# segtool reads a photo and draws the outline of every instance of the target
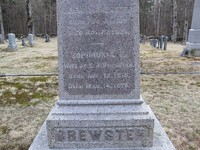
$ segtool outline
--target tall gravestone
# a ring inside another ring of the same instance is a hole
[[[29,150],[51,150],[49,149],[57,150],[62,149],[66,150],[79,149],[90,149],[129,150],[155,150],[174,150],[174,148],[149,107],[144,102],[140,94],[140,84],[139,41],[139,0],[57,0],[58,22],[58,38],[59,60],[59,99],[56,106],[50,113],[44,125]]]
[[[8,44],[8,49],[12,50],[16,50],[17,48],[16,39],[15,34],[11,33],[9,33],[8,36],[9,46]]]
[[[188,42],[186,43],[186,47],[183,51],[181,55],[182,56],[193,56],[200,57],[200,14],[199,16],[200,8],[200,0],[195,0],[193,15],[192,24],[191,28],[189,32]]]

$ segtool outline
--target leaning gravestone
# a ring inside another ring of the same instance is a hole
[[[26,41],[25,43],[25,38],[23,37],[21,38],[22,42],[22,46],[25,47],[27,46]]]
[[[30,46],[34,46],[34,35],[32,34],[28,34],[28,43]]]
[[[15,34],[11,33],[9,33],[8,36],[9,46],[8,44],[8,49],[12,50],[16,50],[17,48],[16,39]]]
[[[38,135],[31,146],[29,150],[77,150],[82,149],[117,150],[173,150],[175,149],[171,143],[151,110],[144,102],[140,94],[140,84],[139,41],[139,0],[57,0],[58,20],[58,36],[59,58],[59,100],[56,106],[50,113],[46,121]]]
[[[188,42],[187,41],[186,46],[181,55],[182,57],[187,56],[191,56],[200,57],[200,14],[199,16],[200,8],[200,0],[196,0],[194,6],[193,16],[191,29],[190,29],[189,33]]]

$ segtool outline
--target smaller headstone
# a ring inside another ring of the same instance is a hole
[[[153,42],[153,47],[156,48],[157,46],[157,39],[154,39]]]
[[[188,55],[190,51],[188,48],[184,48],[184,49],[180,56],[183,57],[188,56]]]
[[[9,46],[8,44],[8,49],[12,50],[16,50],[17,48],[16,39],[15,34],[11,33],[9,33],[8,36]]]
[[[163,49],[163,45],[164,41],[163,43],[164,39],[164,37],[165,36],[161,35],[160,40],[160,49]]]
[[[160,42],[158,38],[157,37],[155,38],[156,44],[156,48],[159,48]]]
[[[50,42],[50,37],[47,33],[45,36],[45,41],[46,43]]]
[[[145,44],[146,40],[146,37],[143,35],[141,35],[140,38],[140,43]]]
[[[33,34],[28,34],[28,41],[30,42],[28,42],[30,46],[33,46],[34,44],[34,38]]]
[[[153,47],[154,46],[153,41],[153,39],[150,39],[150,45]]]
[[[168,50],[167,49],[168,37],[166,35],[164,38],[164,50]]]
[[[21,39],[22,41],[22,46],[26,47],[27,45],[25,41],[25,38],[22,37]]]
[[[4,35],[0,34],[0,44],[4,44],[4,41],[3,36]]]

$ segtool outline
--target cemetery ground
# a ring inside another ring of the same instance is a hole
[[[162,125],[177,149],[178,150],[200,150],[200,79],[200,75],[191,74],[173,74],[178,72],[200,72],[200,58],[183,58],[179,57],[185,45],[169,43],[167,51],[152,48],[148,43],[144,45],[141,45],[141,68],[143,73],[167,73],[171,72],[172,74],[145,74],[141,75],[141,93],[145,100],[150,106]],[[41,76],[35,77],[31,76],[29,77],[8,77],[0,78],[0,150],[27,150],[50,111],[58,98],[57,94],[58,88],[58,82],[56,76],[49,77],[45,76]],[[56,38],[51,39],[51,43],[45,43],[43,39],[37,38],[34,47],[22,47],[20,41],[18,41],[18,50],[13,52],[6,51],[7,43],[0,45],[0,74],[26,74],[57,73],[57,47]]]

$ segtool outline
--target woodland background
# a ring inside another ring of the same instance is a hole
[[[192,15],[193,10],[194,0],[140,0],[140,18],[141,34],[148,36],[154,36],[167,35],[174,42],[180,41],[184,43],[187,39],[189,29],[191,25]],[[1,34],[6,35],[11,32],[14,33],[18,36],[22,34],[26,35],[29,33],[34,33],[37,35],[42,35],[47,34],[52,35],[56,35],[57,30],[56,21],[56,0],[0,0],[0,18]]]

